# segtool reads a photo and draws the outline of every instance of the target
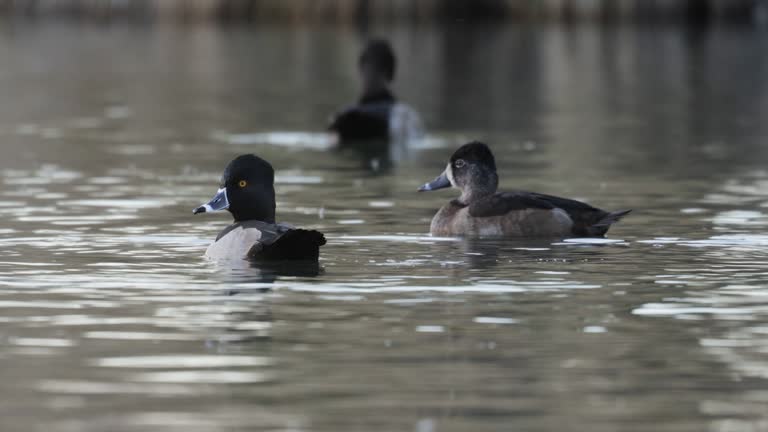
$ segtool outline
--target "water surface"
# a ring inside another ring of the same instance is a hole
[[[363,36],[354,29],[261,27],[257,28],[157,27],[44,22],[4,22],[1,32],[0,109],[0,367],[3,371],[0,425],[3,431],[283,430],[288,431],[493,431],[498,430],[759,431],[768,425],[768,212],[766,42],[759,31],[720,29],[705,33],[667,29],[526,28],[498,26],[395,27],[373,30],[391,38],[401,58],[397,94],[421,113],[430,132],[427,139],[400,150],[382,153],[335,149],[323,129],[330,113],[356,98],[355,61]],[[582,199],[606,209],[636,209],[602,241],[513,241],[441,239],[427,236],[430,217],[453,192],[415,193],[416,187],[438,174],[454,148],[470,139],[485,139],[496,152],[503,187],[528,189]],[[276,166],[279,219],[326,232],[320,274],[211,264],[201,255],[228,219],[226,214],[192,216],[191,210],[214,194],[221,170],[233,155],[255,151]]]

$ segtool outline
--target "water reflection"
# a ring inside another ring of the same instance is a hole
[[[268,285],[283,277],[294,278],[311,278],[322,274],[325,270],[318,261],[311,260],[309,261],[293,260],[287,261],[251,261],[244,260],[240,261],[232,261],[215,263],[219,269],[219,276],[224,283],[228,282],[258,284],[258,290],[265,290],[269,289]],[[241,292],[239,288],[238,290],[229,290],[228,293],[233,295]]]
[[[632,309],[635,315],[665,320],[672,319],[696,340],[702,352],[719,363],[727,366],[732,382],[764,380],[768,375],[762,361],[768,341],[765,337],[764,324],[766,317],[764,278],[766,273],[764,252],[765,236],[761,231],[762,207],[766,192],[759,187],[764,176],[760,171],[756,173],[745,172],[740,178],[728,178],[723,184],[707,194],[701,201],[712,208],[713,217],[709,216],[710,210],[695,212],[713,223],[713,231],[728,234],[717,234],[701,239],[656,239],[656,244],[667,248],[669,244],[696,249],[697,258],[702,264],[695,269],[674,264],[665,266],[662,273],[654,275],[654,283],[668,287],[670,292],[661,298]],[[700,410],[710,415],[723,417],[742,416],[740,420],[721,420],[714,422],[713,429],[748,428],[756,421],[764,421],[765,417],[760,408],[765,402],[759,390],[730,397],[713,397],[700,402]]]

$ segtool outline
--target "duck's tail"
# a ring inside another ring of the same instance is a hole
[[[625,216],[632,212],[632,208],[627,210],[622,210],[608,213],[600,219],[595,223],[591,225],[588,229],[591,235],[596,236],[603,236],[608,230],[613,223],[617,222]]]
[[[296,229],[290,229],[270,244],[263,244],[259,250],[249,252],[248,257],[254,260],[317,260],[319,256],[319,247],[327,243],[323,233],[314,230]]]

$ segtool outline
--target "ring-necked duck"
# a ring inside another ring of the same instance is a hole
[[[389,86],[395,77],[396,65],[396,57],[388,41],[381,39],[374,39],[368,42],[359,58],[358,64],[363,87],[363,93],[357,104],[347,108],[336,114],[328,128],[337,132],[341,143],[360,140],[381,139],[406,139],[417,138],[423,134],[420,117],[413,109],[397,101]]]
[[[433,236],[490,236],[523,237],[602,237],[611,225],[632,210],[608,212],[575,200],[525,191],[497,192],[498,180],[494,156],[484,143],[472,142],[462,146],[452,155],[444,172],[434,180],[420,187],[419,191],[430,191],[452,186],[460,190],[462,195],[443,206],[432,219],[430,231]]]
[[[215,241],[207,249],[206,256],[213,259],[286,260],[317,260],[319,255],[319,247],[326,243],[324,235],[318,231],[298,229],[289,225],[275,222],[275,210],[274,173],[272,166],[266,161],[254,155],[248,154],[237,157],[228,164],[222,176],[220,188],[210,201],[194,209],[192,214],[227,210],[233,215],[234,222],[219,233]]]

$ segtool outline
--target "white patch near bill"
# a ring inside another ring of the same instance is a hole
[[[457,188],[457,186],[454,180],[453,169],[452,165],[449,161],[445,170],[445,173],[453,188]]]

